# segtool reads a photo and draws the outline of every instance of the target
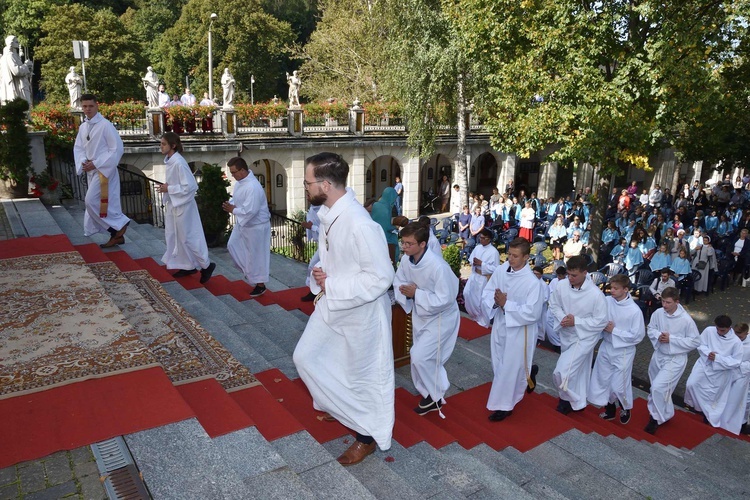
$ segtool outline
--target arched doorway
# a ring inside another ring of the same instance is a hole
[[[270,209],[283,215],[286,215],[287,209],[287,180],[286,171],[282,165],[274,160],[268,159],[255,160],[250,166],[250,169],[266,192],[266,196]]]
[[[379,198],[386,187],[392,187],[395,183],[395,177],[401,177],[401,167],[397,160],[393,156],[385,155],[377,158],[371,162],[365,172],[365,198]]]
[[[453,184],[452,171],[452,164],[448,156],[437,154],[425,161],[420,172],[420,214],[433,213],[440,210],[440,200],[434,201],[435,197],[439,196],[439,187],[442,181],[443,176],[446,176],[450,184]]]
[[[498,171],[498,166],[497,161],[493,154],[486,152],[478,157],[472,166],[471,170],[478,173],[477,178],[477,182],[475,190],[478,194],[483,194],[487,200],[491,196],[493,188],[497,187]]]

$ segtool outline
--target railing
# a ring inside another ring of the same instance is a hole
[[[162,183],[149,178],[142,174],[136,173],[119,166],[118,168],[121,186],[120,199],[122,210],[125,215],[139,223],[147,223],[159,227],[164,227],[164,211],[163,194],[157,189]],[[50,174],[61,182],[64,196],[80,201],[85,201],[87,186],[87,175],[76,175],[72,151],[62,151],[49,160],[49,167]]]
[[[271,251],[295,260],[300,262],[309,263],[317,248],[317,242],[308,240],[306,236],[306,231],[300,222],[288,218],[282,215],[272,211],[271,216]]]

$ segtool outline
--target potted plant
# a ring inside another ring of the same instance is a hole
[[[30,142],[26,126],[26,112],[29,106],[27,101],[19,97],[0,107],[0,130],[5,130],[0,135],[0,198],[23,198],[28,196],[29,178],[31,171],[31,157],[29,149]]]
[[[209,247],[214,247],[220,245],[229,222],[229,214],[222,209],[222,204],[230,198],[227,189],[230,185],[221,167],[216,164],[206,164],[201,167],[202,175],[199,183],[196,198],[197,203],[206,240]]]
[[[60,182],[56,179],[46,170],[35,174],[30,178],[30,182],[34,184],[34,187],[31,192],[35,196],[39,197],[42,202],[47,205],[56,205],[60,203],[61,193]]]

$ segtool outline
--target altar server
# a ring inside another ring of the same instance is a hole
[[[417,222],[409,224],[401,230],[401,246],[403,254],[393,284],[395,299],[407,314],[412,313],[413,345],[410,351],[412,380],[422,399],[414,411],[420,415],[439,410],[445,402],[443,398],[450,385],[447,373],[444,366],[454,350],[459,328],[460,314],[456,298],[458,291],[458,279],[444,259],[428,248],[429,228]]]
[[[750,434],[750,426],[748,422],[750,415],[750,336],[748,336],[748,323],[743,323],[734,326],[735,333],[742,343],[743,352],[742,361],[733,371],[733,380],[730,388],[726,406],[721,419],[721,427],[735,434]]]
[[[662,307],[654,312],[648,326],[647,333],[655,349],[650,362],[648,371],[651,386],[647,404],[651,419],[644,430],[653,435],[659,427],[674,416],[674,406],[672,400],[672,394],[684,371],[687,363],[687,354],[700,345],[700,337],[696,324],[679,302],[679,291],[675,288],[667,288],[662,293]]]
[[[483,293],[488,281],[497,267],[500,263],[499,251],[492,245],[492,232],[485,228],[479,233],[478,238],[480,244],[476,246],[470,255],[468,260],[471,266],[471,274],[468,279],[464,288],[463,294],[466,311],[471,317],[475,321],[482,326],[489,326],[489,318],[485,316],[482,310],[482,299]]]
[[[306,230],[306,234],[307,242],[317,242],[319,237],[319,229],[320,221],[318,217],[319,205],[310,205],[306,217],[305,223],[301,223]],[[309,289],[310,286],[311,274],[314,267],[316,267],[319,261],[319,255],[317,249],[316,250],[308,264],[306,281],[305,284]],[[314,300],[316,295],[309,291],[305,296],[301,297],[301,301],[310,302]]]
[[[499,422],[511,415],[516,404],[521,401],[525,392],[530,392],[534,390],[538,368],[532,361],[536,344],[538,323],[542,313],[544,298],[544,285],[534,274],[528,264],[530,245],[528,240],[518,237],[510,243],[508,251],[508,261],[496,269],[486,286],[482,295],[482,308],[485,317],[494,319],[491,337],[491,353],[493,369],[493,380],[486,408],[494,413],[488,416],[490,421]]]
[[[559,283],[550,297],[549,310],[555,320],[555,329],[559,334],[561,342],[561,353],[553,374],[553,381],[559,392],[559,400],[557,410],[565,415],[573,411],[579,411],[585,408],[593,358],[593,351],[607,322],[607,307],[604,295],[601,291],[588,277],[586,259],[582,256],[573,256],[567,262],[568,278]]]
[[[627,276],[620,274],[609,279],[611,296],[606,297],[608,321],[602,333],[603,341],[600,346],[593,370],[588,392],[588,399],[592,404],[605,407],[605,411],[599,416],[606,420],[614,420],[617,406],[621,407],[619,419],[622,424],[627,424],[630,420],[633,403],[631,376],[637,346],[645,336],[645,327],[643,315],[629,293],[630,282]]]
[[[304,183],[310,203],[320,205],[319,265],[312,270],[311,291],[317,295],[322,292],[294,352],[293,359],[300,376],[313,397],[313,408],[325,412],[356,433],[356,440],[336,461],[346,466],[358,463],[375,451],[376,443],[383,451],[390,448],[395,417],[394,400],[394,375],[391,324],[391,302],[386,292],[393,283],[394,273],[384,233],[381,227],[358,202],[353,191],[345,186],[350,167],[341,156],[331,153],[320,153],[306,160]]]
[[[722,427],[722,417],[728,401],[732,381],[735,376],[735,370],[741,365],[743,354],[742,342],[736,335],[732,328],[732,321],[727,315],[720,315],[715,318],[714,325],[704,329],[700,336],[700,343],[698,350],[700,357],[695,363],[686,384],[685,403],[703,414],[704,418],[714,427]]]
[[[164,193],[163,200],[165,204],[165,228],[166,250],[162,259],[168,269],[179,269],[173,276],[180,277],[196,273],[199,268],[201,275],[200,282],[204,283],[209,280],[216,266],[210,262],[206,241],[195,197],[198,187],[196,180],[187,163],[181,154],[183,148],[179,136],[172,132],[165,132],[160,141],[160,151],[166,156],[165,183],[159,186],[159,190]]]
[[[252,298],[262,295],[266,290],[265,283],[269,280],[270,264],[270,248],[271,234],[270,213],[264,189],[254,175],[248,168],[246,161],[240,157],[233,157],[226,163],[235,181],[232,198],[223,204],[224,210],[235,215],[236,223],[228,241],[227,248],[235,264],[243,273],[245,281],[255,288],[249,293]]]

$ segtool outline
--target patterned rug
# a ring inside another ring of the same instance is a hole
[[[0,259],[0,346],[0,400],[92,378],[98,378],[158,366],[158,362],[108,295],[76,251],[52,254]]]
[[[144,270],[121,272],[113,262],[89,264],[91,269],[155,356],[161,363],[173,383],[177,385],[215,377],[226,391],[230,392],[254,386],[259,384],[253,374],[237,360],[172,298],[164,288]]]

